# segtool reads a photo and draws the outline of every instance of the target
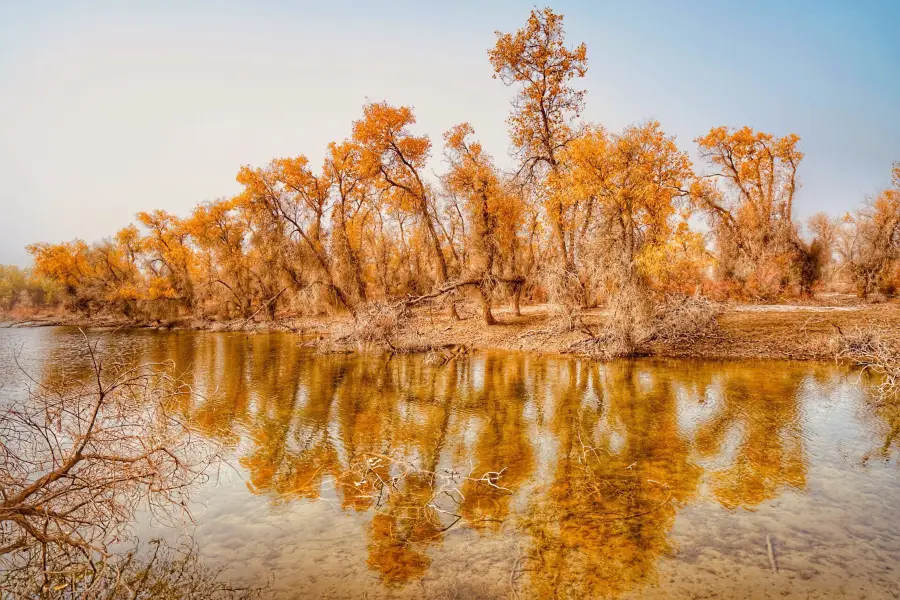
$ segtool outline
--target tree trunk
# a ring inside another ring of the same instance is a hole
[[[492,313],[491,306],[491,293],[482,286],[480,289],[483,317],[486,325],[495,325],[496,321]]]
[[[449,278],[449,273],[446,260],[441,249],[440,241],[433,223],[428,212],[427,204],[423,202],[421,210],[422,216],[426,224],[432,244],[438,268],[438,283],[443,284],[447,282]],[[448,315],[452,320],[459,320],[460,318],[456,309],[455,303],[451,299]]]
[[[513,312],[515,316],[520,316],[522,315],[520,306],[520,302],[523,288],[524,286],[520,284],[515,286],[512,297],[512,306]]]

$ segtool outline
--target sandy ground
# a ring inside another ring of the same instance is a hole
[[[650,354],[663,357],[693,357],[715,359],[764,358],[770,359],[829,360],[834,358],[833,340],[839,329],[847,334],[857,328],[872,330],[885,337],[900,339],[900,304],[837,306],[792,306],[786,311],[783,305],[768,305],[727,307],[717,319],[718,326],[704,336],[685,344],[657,344],[650,347]],[[422,334],[434,345],[463,344],[471,348],[484,349],[491,348],[555,353],[564,352],[572,343],[586,338],[585,334],[578,332],[559,334],[549,333],[550,322],[546,307],[524,307],[520,318],[505,310],[496,311],[499,325],[488,327],[474,317],[453,324],[446,319],[438,319],[432,325],[420,317]],[[583,320],[598,330],[604,319],[603,311],[589,311]]]
[[[809,360],[831,360],[834,355],[833,339],[838,331],[849,333],[857,329],[867,329],[900,343],[900,303],[866,304],[851,304],[842,296],[827,304],[790,305],[786,304],[725,306],[717,321],[717,326],[707,334],[688,343],[651,345],[649,355],[664,357],[692,357],[712,359],[734,359],[755,358]],[[473,303],[462,303],[457,306],[462,319],[450,320],[443,311],[425,309],[416,313],[406,331],[394,342],[397,349],[412,350],[424,347],[441,348],[446,352],[486,349],[516,350],[552,354],[565,353],[572,344],[588,337],[581,331],[560,332],[550,307],[546,305],[524,306],[520,316],[505,307],[494,308],[497,325],[485,326]],[[49,315],[33,317],[30,321],[8,322],[0,327],[25,327],[62,325],[100,327],[147,327],[163,329],[191,329],[215,331],[246,331],[250,332],[283,331],[295,332],[326,343],[348,325],[347,316],[288,318],[273,322],[179,320],[138,323],[120,318],[83,319]],[[586,310],[582,317],[585,324],[596,332],[600,330],[606,317],[602,309]]]

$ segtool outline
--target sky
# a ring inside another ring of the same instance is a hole
[[[507,32],[522,27],[534,2],[516,0],[359,2],[247,1],[62,1],[0,0],[0,263],[29,264],[24,245],[37,241],[100,240],[133,221],[136,211],[160,208],[185,216],[197,203],[238,193],[235,176],[241,164],[262,165],[274,158],[304,154],[320,165],[327,142],[347,138],[367,99],[414,106],[418,131],[429,134],[435,147],[428,171],[436,175],[444,170],[440,135],[453,125],[466,120],[501,166],[510,166],[507,118],[513,91],[493,78],[486,50],[494,44],[496,30]],[[564,15],[569,44],[587,43],[589,64],[585,118],[613,130],[654,118],[698,161],[694,139],[715,126],[748,126],[778,135],[798,133],[804,153],[796,209],[800,220],[820,210],[840,215],[890,184],[891,163],[900,159],[900,1],[870,1],[577,1],[559,0],[548,4]]]

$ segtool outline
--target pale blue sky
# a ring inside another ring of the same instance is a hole
[[[237,192],[234,175],[241,164],[262,164],[274,157],[306,154],[318,165],[327,142],[346,137],[366,98],[415,106],[420,128],[436,143],[432,168],[442,172],[441,132],[466,119],[501,163],[508,163],[507,113],[512,92],[492,77],[486,54],[496,29],[510,31],[523,25],[533,1],[379,2],[48,1],[0,0],[0,263],[26,263],[25,243],[80,238],[94,242],[132,221],[136,211],[159,207],[185,215],[196,203]],[[779,134],[798,132],[804,153],[797,210],[801,218],[821,209],[840,214],[889,183],[891,162],[900,159],[900,1],[686,2],[560,1],[549,4],[565,15],[569,41],[587,43],[590,69],[583,86],[588,90],[586,118],[614,129],[654,117],[695,156],[694,138],[716,125],[749,126]]]

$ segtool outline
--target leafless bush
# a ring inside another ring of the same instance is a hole
[[[551,261],[542,268],[542,276],[544,287],[551,304],[555,309],[559,329],[571,331],[577,327],[579,322],[578,311],[584,304],[584,287],[576,272],[557,261]]]
[[[364,344],[393,348],[394,341],[403,328],[404,322],[409,315],[409,309],[405,304],[376,301],[364,305],[359,308],[355,315],[350,336],[355,341]]]
[[[710,334],[716,327],[717,317],[721,310],[718,304],[705,298],[670,294],[654,306],[652,302],[638,294],[622,293],[612,298],[609,309],[610,314],[601,334],[575,343],[568,348],[568,352],[605,360],[620,357],[647,354],[651,343],[674,345],[688,344]]]
[[[171,365],[153,364],[130,365],[104,356],[85,337],[85,349],[91,364],[90,377],[84,381],[40,382],[35,380],[26,398],[10,401],[0,409],[0,576],[11,582],[18,573],[30,574],[37,586],[46,591],[61,582],[80,577],[83,596],[90,596],[103,587],[116,560],[112,545],[127,543],[136,510],[145,507],[156,521],[167,525],[191,519],[189,500],[196,485],[206,479],[209,466],[219,459],[214,447],[194,433],[177,415],[177,403],[192,392],[171,375]]]
[[[395,344],[398,337],[403,334],[411,316],[410,304],[404,301],[392,302],[379,300],[366,303],[357,307],[352,320],[338,327],[333,337],[315,343],[322,352],[344,352],[352,350],[359,346],[373,347],[393,352],[397,350]]]
[[[653,341],[671,344],[682,344],[694,341],[715,329],[717,322],[717,318],[722,309],[718,304],[704,297],[696,297],[677,294],[670,294],[665,297],[664,302],[655,307],[650,324],[650,337],[648,341]]]
[[[900,349],[896,343],[891,343],[880,336],[871,329],[856,327],[847,333],[836,326],[837,333],[832,342],[837,360],[849,362],[874,375],[877,381],[876,386],[879,401],[892,402],[900,400]]]

